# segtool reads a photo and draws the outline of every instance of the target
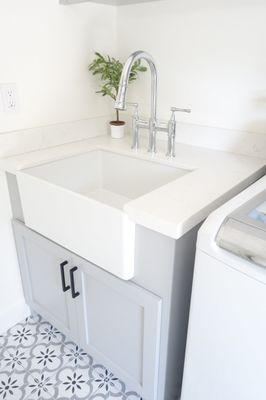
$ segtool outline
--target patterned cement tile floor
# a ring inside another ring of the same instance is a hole
[[[124,384],[102,365],[95,363],[93,359],[74,343],[68,340],[65,336],[49,323],[38,316],[32,316],[8,330],[6,334],[0,335],[0,400],[47,400],[51,399],[64,400],[77,400],[81,399],[100,400],[142,400],[136,393],[127,391]]]

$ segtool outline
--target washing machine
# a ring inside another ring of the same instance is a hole
[[[211,214],[200,230],[198,237],[191,305],[181,400],[266,400],[266,394],[266,175],[254,184]]]

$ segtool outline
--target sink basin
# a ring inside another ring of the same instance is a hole
[[[135,229],[135,225],[123,211],[123,206],[128,202],[154,190],[159,187],[184,175],[190,171],[160,163],[102,150],[94,150],[86,153],[26,169],[19,172],[17,176],[23,211],[26,225],[81,256],[123,279],[131,279],[134,275]]]

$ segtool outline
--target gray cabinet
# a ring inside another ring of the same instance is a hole
[[[161,318],[161,298],[131,282],[120,280],[96,266],[75,255],[29,229],[22,222],[14,221],[13,223],[25,296],[31,309],[39,313],[69,337],[73,339],[92,355],[96,361],[102,363],[111,370],[131,388],[139,392],[145,399],[155,400],[157,396]],[[61,281],[64,271],[65,282]],[[70,280],[72,270],[72,286]]]

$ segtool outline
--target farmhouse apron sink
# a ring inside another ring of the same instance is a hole
[[[22,170],[17,173],[18,182],[25,222],[27,226],[93,263],[121,278],[127,280],[134,276],[135,224],[131,221],[123,210],[125,204],[162,186],[184,175],[189,171],[157,162],[103,150],[93,150],[86,153]]]

